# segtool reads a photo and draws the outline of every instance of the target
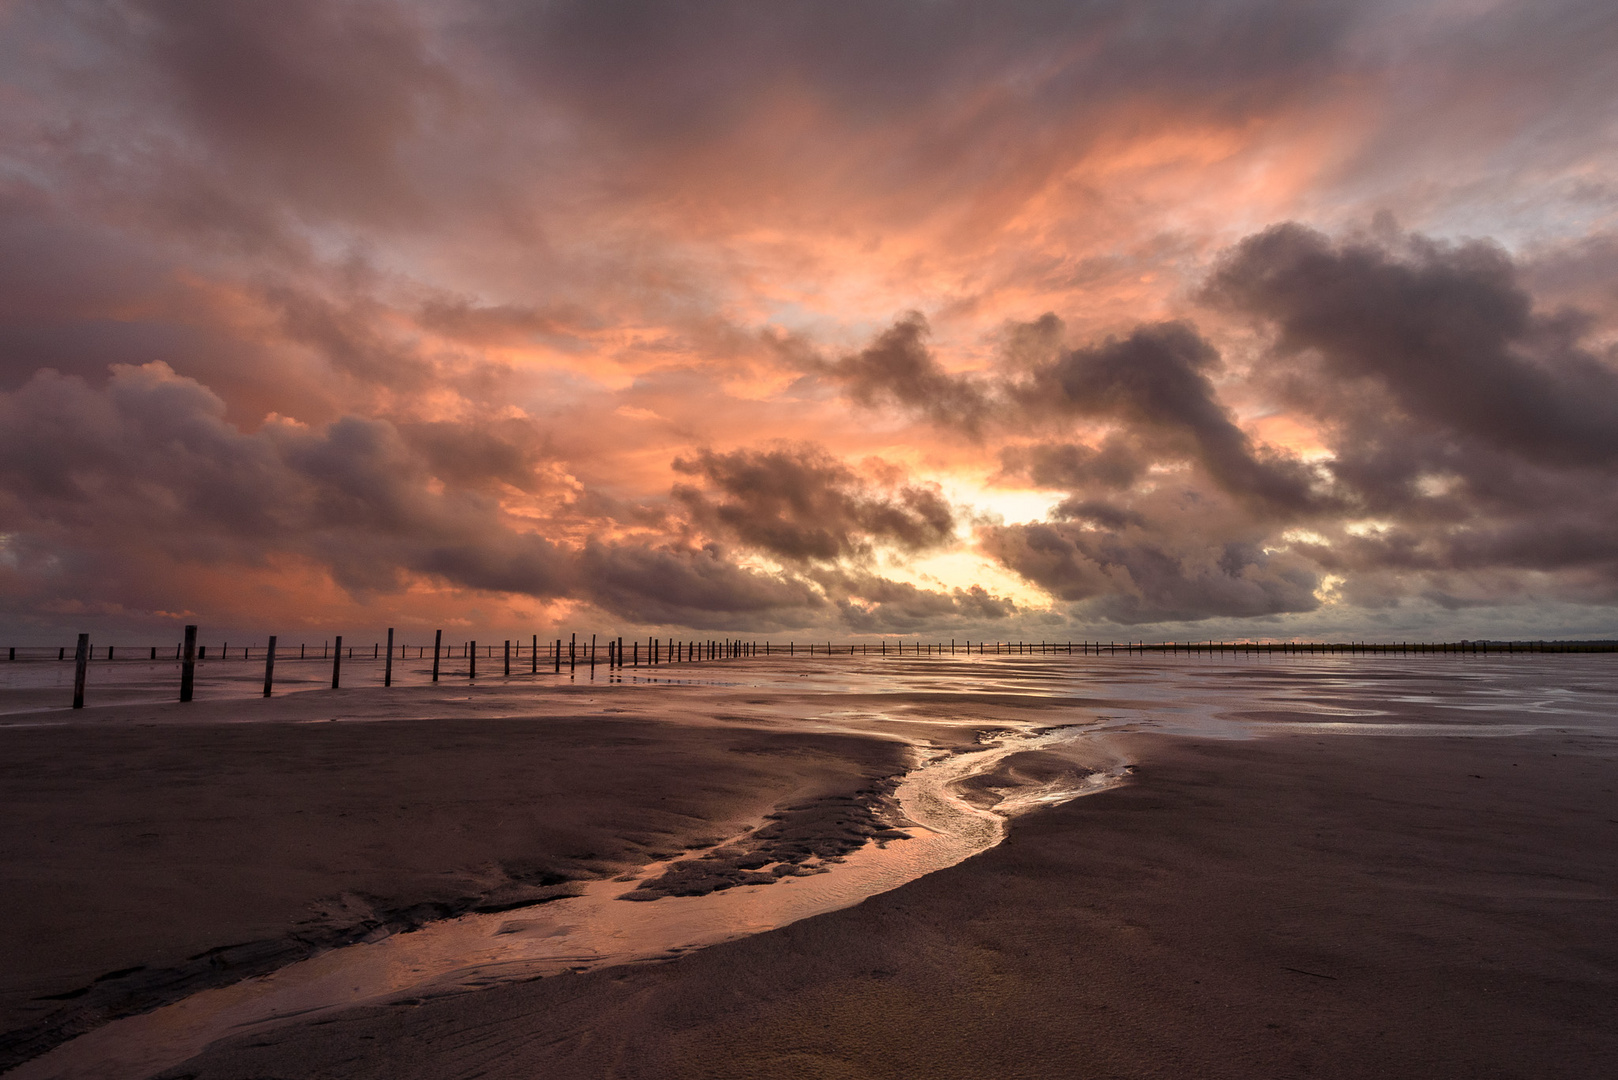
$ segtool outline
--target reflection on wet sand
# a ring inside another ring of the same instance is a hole
[[[430,924],[418,931],[338,949],[261,977],[193,995],[172,1005],[106,1025],[14,1070],[16,1079],[147,1075],[196,1055],[211,1042],[324,1011],[410,995],[429,996],[477,989],[501,982],[672,957],[687,951],[780,927],[813,915],[842,908],[955,864],[1001,841],[1007,817],[1105,789],[1127,773],[1099,742],[1084,748],[1095,769],[1069,759],[1069,767],[1032,784],[1002,775],[988,809],[960,795],[959,784],[991,774],[1009,756],[1069,751],[1079,728],[1040,732],[998,731],[975,750],[918,752],[918,765],[901,779],[893,796],[899,820],[890,840],[877,841],[769,884],[744,885],[698,896],[661,896],[653,902],[635,902],[627,895],[702,853],[650,865],[629,879],[585,883],[576,894],[520,913],[472,915]]]
[[[153,1011],[109,1023],[20,1067],[14,1077],[138,1076],[186,1059],[217,1039],[364,1002],[457,993],[506,981],[661,959],[842,908],[968,858],[1000,842],[1009,817],[1117,784],[1128,769],[1107,736],[1138,731],[1245,740],[1269,734],[1515,736],[1549,728],[1611,735],[1618,666],[1607,657],[1418,658],[1260,657],[1239,661],[1194,656],[1138,658],[1022,656],[742,661],[570,682],[546,676],[488,680],[471,689],[428,685],[291,693],[267,702],[216,695],[184,710],[137,700],[155,690],[124,669],[130,703],[70,715],[64,710],[12,714],[5,725],[102,724],[376,723],[419,718],[599,717],[713,727],[850,734],[909,746],[915,765],[872,810],[882,820],[844,850],[788,858],[756,842],[769,823],[696,852],[642,866],[629,877],[573,883],[573,895],[526,909],[443,920],[414,932],[335,950],[238,984],[205,990]],[[690,896],[656,888],[725,850],[742,851],[726,887]]]

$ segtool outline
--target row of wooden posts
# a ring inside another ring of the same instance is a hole
[[[1378,654],[1474,653],[1521,653],[1618,651],[1618,642],[1494,642],[1465,640],[1455,643],[1161,642],[964,642],[959,646],[953,638],[948,644],[915,641],[909,655],[957,655],[958,651],[979,655],[1074,653],[1089,655],[1164,653]],[[691,640],[649,638],[644,643],[616,638],[606,640],[604,664],[612,669],[760,656],[797,656],[797,642],[777,643],[730,639]],[[206,646],[197,645],[197,626],[188,625],[175,657],[182,664],[179,701],[193,700],[196,662],[206,659]],[[876,655],[889,656],[889,643],[885,639],[873,647],[869,642],[838,646],[830,642],[805,644],[806,655]],[[565,645],[569,672],[585,664],[594,672],[599,649],[596,634],[585,647],[574,633]],[[90,651],[89,634],[79,634],[76,648],[73,708],[82,708]],[[344,639],[338,635],[333,646],[323,642],[321,659],[332,659],[332,689],[340,689]],[[385,657],[383,686],[391,686],[395,647],[393,627],[388,629],[385,654],[381,642],[373,644],[373,659]],[[265,650],[264,697],[272,696],[278,637],[272,635]],[[524,643],[503,642],[503,675],[510,676],[514,655],[520,664]],[[478,643],[470,640],[461,646],[461,658],[468,660],[467,678],[477,678]],[[559,674],[563,665],[563,639],[547,643],[548,665]],[[439,682],[443,630],[435,631],[431,675],[433,683]],[[531,674],[540,672],[540,641],[534,634],[528,647]],[[893,655],[907,655],[903,640],[894,643]],[[299,644],[299,660],[307,659],[306,645]],[[399,645],[400,659],[406,659],[409,645]],[[114,660],[114,646],[108,646],[106,660]],[[157,660],[157,647],[150,647],[150,660]],[[425,659],[425,646],[417,646],[419,659]],[[221,658],[229,658],[228,643],[221,650]],[[493,645],[487,645],[487,657],[493,660]],[[243,661],[250,657],[249,647],[243,647]],[[10,648],[9,659],[16,660],[16,647]],[[349,646],[347,657],[352,660],[354,648]]]

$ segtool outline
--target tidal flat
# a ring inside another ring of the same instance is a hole
[[[754,658],[619,672],[498,676],[431,684],[409,664],[387,690],[357,661],[338,692],[291,671],[288,693],[255,699],[246,664],[205,665],[195,703],[165,701],[170,664],[97,665],[87,710],[52,707],[56,668],[20,665],[0,682],[0,800],[7,930],[0,948],[0,1063],[17,1077],[886,1076],[1593,1076],[1618,1063],[1618,665],[1611,656],[955,656]]]

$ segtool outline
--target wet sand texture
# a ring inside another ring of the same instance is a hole
[[[876,807],[886,777],[905,768],[906,752],[896,744],[850,736],[781,733],[591,716],[586,718],[407,720],[367,723],[17,727],[0,729],[0,905],[9,923],[0,947],[0,1069],[106,1020],[276,967],[337,944],[367,940],[461,912],[515,909],[563,895],[570,880],[611,876],[757,826],[783,802],[797,809],[770,823],[790,836],[803,831],[794,820],[835,814],[855,831],[878,828],[849,811]]]
[[[853,907],[661,964],[563,976],[451,998],[358,1010],[224,1044],[164,1075],[212,1080],[276,1077],[973,1078],[986,1077],[1592,1077],[1618,1075],[1618,771],[1609,742],[1559,735],[1513,738],[1279,737],[1254,741],[1198,742],[1144,735],[1131,738],[1140,773],[1132,785],[1021,819],[1003,846]]]

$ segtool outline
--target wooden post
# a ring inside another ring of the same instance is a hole
[[[474,640],[469,643],[468,653],[469,657],[469,679],[475,678],[476,672],[476,642]]]
[[[561,650],[561,639],[555,639],[554,657],[555,665],[554,669],[556,674],[560,674]]]
[[[72,705],[74,709],[84,708],[84,696],[87,668],[90,650],[88,633],[82,633],[78,635],[75,659],[75,673]]]
[[[342,657],[342,636],[336,636],[333,651],[333,664],[331,689],[338,689],[340,685],[340,668]]]
[[[596,635],[592,633],[589,649],[589,665],[592,678],[593,678],[596,664]]]
[[[393,667],[394,629],[390,627],[387,631],[387,657],[385,662],[384,687],[390,687]]]
[[[277,642],[277,637],[273,635],[269,637],[266,655],[266,663],[263,696],[267,698],[272,695],[273,675]]]
[[[537,675],[537,661],[538,653],[537,634],[533,634],[531,644],[531,674]]]
[[[431,672],[431,681],[436,684],[439,679],[440,661],[442,634],[442,629],[437,629],[435,633],[434,655]]]
[[[569,662],[570,674],[576,672],[577,664],[577,634],[575,633],[570,636],[569,647]]]
[[[197,626],[189,625],[185,627],[182,659],[183,657],[181,679],[180,702],[190,702],[193,698],[196,651]]]

